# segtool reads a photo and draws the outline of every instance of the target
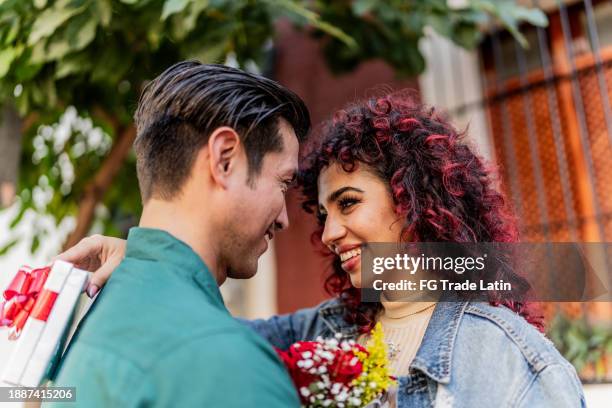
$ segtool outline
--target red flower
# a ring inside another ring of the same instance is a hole
[[[310,386],[317,383],[325,384],[330,388],[332,384],[341,383],[350,389],[353,380],[359,377],[363,370],[363,365],[355,353],[359,351],[368,353],[365,348],[357,344],[352,344],[347,351],[337,342],[298,342],[293,344],[286,351],[276,350],[286,367],[297,389],[303,404],[309,407],[311,392],[332,399],[331,389],[321,389]],[[307,391],[303,393],[304,387]]]
[[[339,352],[329,368],[333,381],[348,385],[361,374],[363,370],[363,366],[362,364],[352,350],[351,351]]]
[[[302,387],[308,388],[310,384],[318,380],[318,374],[312,374],[307,370],[315,366],[314,361],[312,366],[308,368],[298,365],[298,362],[306,360],[304,356],[304,352],[309,352],[313,356],[320,343],[314,342],[297,342],[290,346],[288,350],[284,351],[279,349],[275,349],[288,370],[289,374],[298,390]],[[302,398],[301,393],[300,396]]]

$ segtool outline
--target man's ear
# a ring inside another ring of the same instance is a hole
[[[235,171],[242,147],[239,136],[233,128],[225,126],[214,130],[210,136],[207,144],[209,156],[209,163],[211,175],[215,182],[225,187],[228,183],[229,176]]]

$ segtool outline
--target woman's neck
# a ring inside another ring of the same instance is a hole
[[[383,313],[386,318],[399,319],[416,314],[435,306],[436,302],[415,302],[393,301],[388,300],[383,294],[381,297],[381,303],[383,307]]]

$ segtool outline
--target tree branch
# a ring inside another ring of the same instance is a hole
[[[96,174],[86,187],[84,193],[79,202],[79,208],[77,216],[77,224],[75,229],[69,236],[64,244],[64,250],[73,246],[86,236],[90,229],[93,221],[96,207],[104,197],[121,167],[131,148],[136,135],[136,128],[131,124],[130,126],[119,130],[117,138],[110,152],[104,161]]]
[[[91,111],[92,116],[96,116],[106,122],[110,125],[116,130],[121,128],[122,126],[117,117],[110,114],[103,108],[99,105],[94,105]]]

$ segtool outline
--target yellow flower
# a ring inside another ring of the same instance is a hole
[[[391,378],[389,367],[389,362],[387,356],[387,349],[381,324],[377,323],[370,334],[370,338],[365,347],[368,352],[361,352],[359,351],[355,353],[363,365],[363,371],[361,375],[353,381],[353,386],[362,390],[360,397],[365,405],[380,395],[392,385],[395,384],[395,380]]]

